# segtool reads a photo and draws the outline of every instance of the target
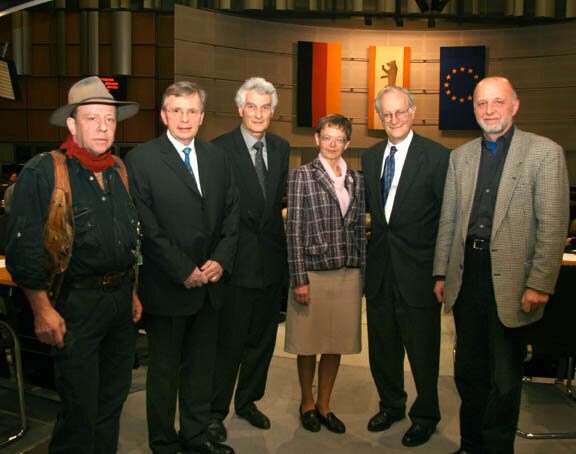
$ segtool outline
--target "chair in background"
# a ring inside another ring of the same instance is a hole
[[[17,335],[8,323],[0,318],[0,350],[10,352],[10,361],[14,367],[15,373],[18,401],[20,422],[15,432],[11,433],[8,437],[0,441],[0,449],[22,437],[27,428],[27,424],[26,409],[24,395],[24,384],[21,357],[20,343]]]
[[[574,408],[574,415],[570,420],[576,422],[576,399],[573,394],[572,383],[575,374],[576,338],[573,331],[576,324],[575,288],[576,284],[576,266],[562,266],[555,293],[547,304],[544,317],[538,322],[530,326],[527,331],[528,349],[527,361],[536,358],[556,363],[556,381],[553,386],[546,384],[537,384],[551,388],[556,393],[562,393],[562,403]],[[535,432],[518,429],[517,435],[529,439],[571,439],[576,438],[576,423],[572,432]]]

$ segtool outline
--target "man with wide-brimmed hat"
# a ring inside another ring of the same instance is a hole
[[[7,266],[15,282],[22,288],[32,308],[36,335],[40,341],[53,346],[55,382],[62,401],[50,447],[49,453],[102,454],[115,453],[117,449],[120,413],[130,387],[135,343],[135,322],[140,318],[141,304],[133,294],[133,267],[136,261],[137,239],[137,213],[128,191],[125,169],[122,162],[111,154],[117,122],[131,117],[138,112],[138,103],[115,101],[98,77],[88,77],[74,84],[69,91],[69,103],[52,113],[51,124],[68,127],[70,134],[58,151],[37,155],[26,164],[17,182],[10,220],[7,253]],[[47,265],[52,259],[48,242],[58,238],[69,236],[71,255],[63,247],[62,253],[69,261],[59,271],[65,271],[52,280],[53,269]],[[58,206],[65,209],[61,217],[51,206],[59,190],[55,186],[67,188]],[[61,225],[51,225],[53,217],[60,217]],[[64,172],[66,178],[55,176],[55,170]],[[47,238],[46,231],[50,227],[54,237]]]

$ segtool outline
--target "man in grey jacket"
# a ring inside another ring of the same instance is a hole
[[[568,221],[569,184],[564,154],[560,146],[549,139],[520,130],[512,124],[519,107],[519,100],[510,81],[501,77],[489,77],[479,82],[474,93],[474,112],[484,135],[460,147],[452,153],[446,180],[433,272],[437,279],[434,291],[439,301],[444,302],[447,311],[453,308],[457,334],[455,380],[462,402],[460,410],[461,446],[457,453],[512,453],[519,411],[525,346],[522,327],[541,319],[546,304],[554,290],[560,266]]]

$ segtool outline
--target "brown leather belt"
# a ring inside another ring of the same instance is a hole
[[[110,272],[100,276],[91,276],[71,281],[67,281],[63,284],[68,287],[79,289],[88,289],[101,288],[105,290],[114,289],[121,287],[126,279],[127,278],[134,279],[134,269],[130,268],[129,270],[118,272]]]

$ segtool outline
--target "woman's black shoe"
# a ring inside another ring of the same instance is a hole
[[[346,429],[345,424],[331,412],[324,417],[316,407],[317,416],[321,424],[322,424],[329,430],[335,433],[339,433],[340,434],[345,433]]]
[[[300,405],[299,409],[300,417],[302,425],[305,429],[312,432],[316,432],[320,431],[321,427],[319,416],[316,410],[310,410],[302,414],[302,408]]]

